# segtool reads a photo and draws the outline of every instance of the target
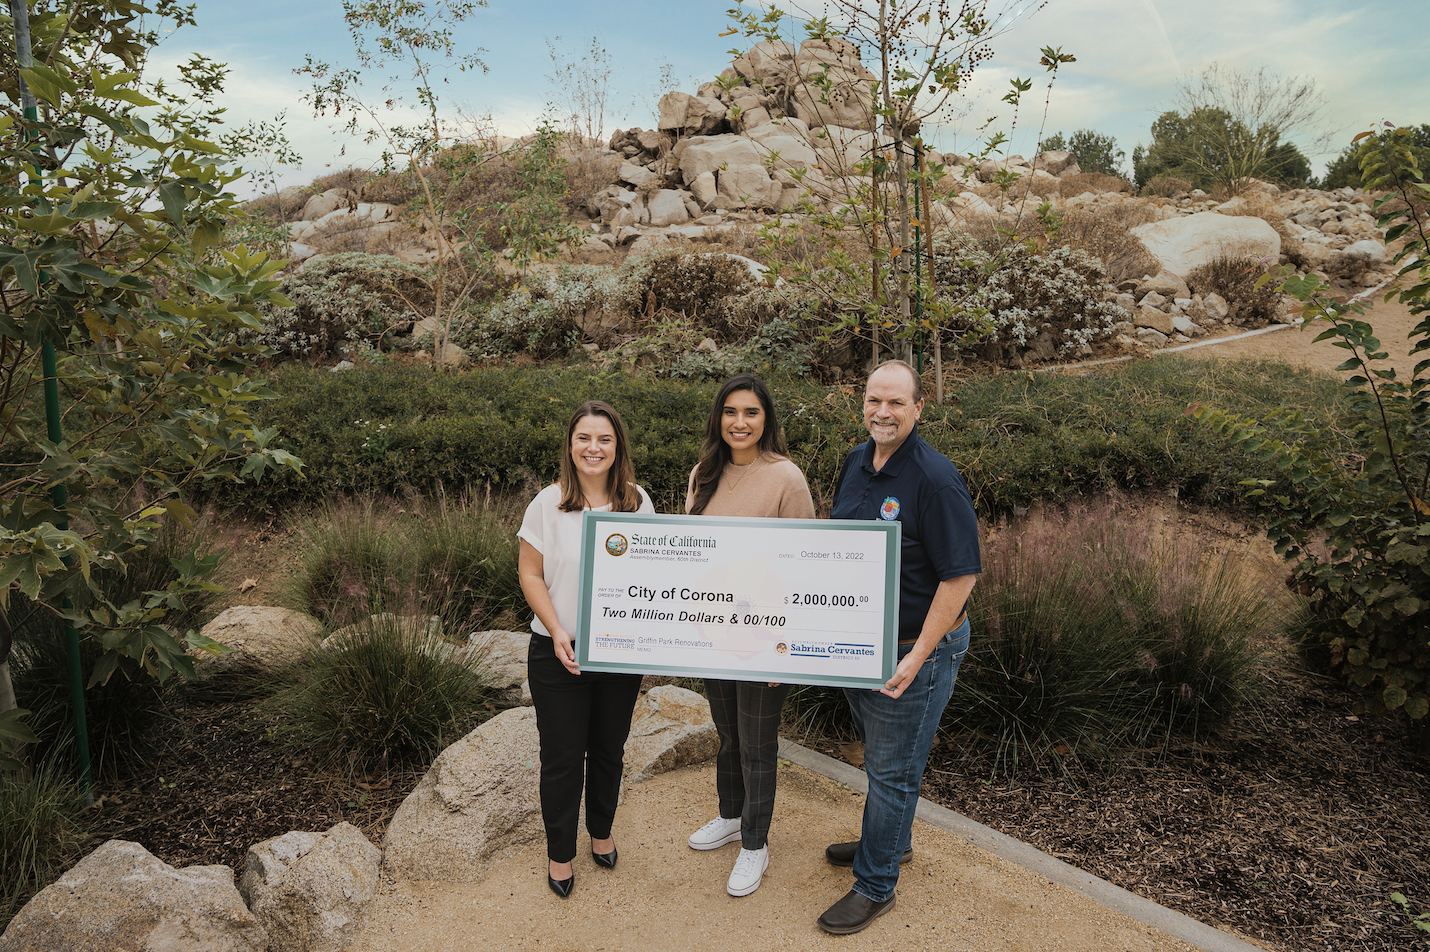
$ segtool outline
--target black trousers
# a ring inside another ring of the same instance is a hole
[[[528,676],[536,712],[540,744],[540,798],[547,839],[548,859],[561,864],[574,859],[580,805],[584,779],[587,830],[594,839],[609,838],[618,802],[623,766],[623,752],[642,678],[633,674],[584,672],[578,676],[567,671],[555,656],[552,638],[533,633],[528,652]]]
[[[778,733],[783,703],[789,690],[788,683],[769,688],[768,683],[706,679],[707,695],[720,740],[716,761],[716,777],[721,816],[727,818],[741,817],[742,848],[756,850],[766,845],[774,807],[777,773]]]

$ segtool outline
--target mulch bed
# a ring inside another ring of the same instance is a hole
[[[953,742],[944,742],[932,757],[923,792],[927,797],[1113,883],[1183,913],[1281,950],[1407,950],[1426,943],[1388,897],[1394,890],[1406,895],[1419,912],[1430,906],[1430,762],[1413,751],[1409,736],[1385,736],[1392,722],[1348,716],[1352,699],[1342,690],[1307,676],[1276,684],[1268,707],[1213,740],[1111,770],[1080,764],[992,781],[988,766],[962,757]]]
[[[1286,675],[1266,706],[1221,737],[1114,768],[1074,763],[1006,778],[992,776],[988,764],[967,757],[956,742],[940,742],[926,775],[925,796],[1138,894],[1276,949],[1407,950],[1425,944],[1387,895],[1400,890],[1422,911],[1430,901],[1430,761],[1416,755],[1407,737],[1386,735],[1391,722],[1348,717],[1351,699],[1345,692],[1314,678]],[[248,845],[293,830],[323,830],[346,819],[378,843],[389,819],[424,771],[410,770],[379,777],[321,775],[310,761],[279,745],[249,704],[189,699],[162,732],[162,749],[126,777],[102,783],[97,843],[114,836],[139,842],[170,865],[225,864],[241,872]],[[812,744],[838,757],[841,745],[831,741]]]

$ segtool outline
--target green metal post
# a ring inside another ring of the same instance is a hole
[[[921,244],[921,183],[916,177],[914,202],[915,212],[914,218],[915,222],[914,234],[915,246],[915,321],[919,329],[916,336],[917,348],[916,370],[922,375],[922,347],[923,343],[922,326],[922,307],[921,268],[922,255]],[[915,142],[915,170],[920,171],[922,167],[922,146]]]
[[[94,790],[91,763],[88,745],[83,676],[77,630],[70,621],[65,620],[65,635],[71,698],[81,781],[85,791],[87,805],[94,805]],[[49,440],[59,446],[63,438],[58,396],[57,356],[53,344],[47,340],[42,343],[42,364],[48,433]],[[10,12],[14,23],[17,59],[21,68],[29,67],[32,62],[27,0],[9,0]],[[58,515],[57,528],[67,531],[67,489],[62,482],[52,489],[52,500]],[[19,80],[24,115],[30,122],[39,122],[36,101],[22,76]],[[37,166],[32,173],[32,181],[40,182],[42,174]],[[62,605],[68,611],[74,606],[67,596]],[[67,555],[64,560],[67,569],[72,562]]]

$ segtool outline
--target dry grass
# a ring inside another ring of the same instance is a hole
[[[1219,209],[1219,213],[1236,217],[1256,217],[1264,221],[1276,231],[1281,241],[1281,251],[1295,264],[1304,266],[1309,263],[1305,260],[1302,242],[1290,231],[1284,212],[1280,211],[1275,197],[1264,192],[1250,192],[1241,196],[1242,204],[1231,209]]]
[[[1107,279],[1114,284],[1129,278],[1139,278],[1146,274],[1155,274],[1160,268],[1160,262],[1128,228],[1110,216],[1093,214],[1075,210],[1064,217],[1060,234],[1060,241],[1075,249],[1086,251],[1102,260],[1107,272]]]
[[[1131,183],[1120,177],[1094,172],[1083,172],[1060,177],[1059,181],[1062,187],[1062,196],[1071,197],[1087,192],[1097,193],[1116,192],[1132,195],[1137,191]]]
[[[1156,196],[1170,198],[1182,193],[1189,193],[1195,188],[1194,183],[1187,179],[1169,175],[1160,175],[1152,178],[1142,189],[1141,194],[1145,196]]]
[[[1277,320],[1281,313],[1281,296],[1274,282],[1266,282],[1257,288],[1256,281],[1268,271],[1267,267],[1229,250],[1211,263],[1195,269],[1185,277],[1191,291],[1198,294],[1217,293],[1230,305],[1232,323],[1252,327],[1264,326]]]

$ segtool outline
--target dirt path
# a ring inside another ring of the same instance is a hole
[[[1214,356],[1256,359],[1280,359],[1294,366],[1330,370],[1346,359],[1350,354],[1329,340],[1316,343],[1315,338],[1329,326],[1323,322],[1318,322],[1309,327],[1304,326],[1277,330],[1251,337],[1198,347],[1180,352],[1189,356],[1205,358]],[[1419,321],[1404,304],[1397,303],[1382,303],[1378,300],[1367,316],[1388,355],[1388,360],[1373,362],[1374,369],[1394,368],[1403,376],[1408,376],[1415,362],[1409,356],[1409,332]],[[1417,359],[1425,359],[1423,352]]]
[[[771,847],[771,865],[758,892],[739,900],[726,895],[725,882],[738,850],[733,845],[711,852],[692,852],[684,842],[689,831],[704,823],[716,802],[713,764],[685,768],[629,788],[616,822],[621,864],[614,872],[598,869],[584,853],[575,860],[576,887],[569,901],[551,895],[544,881],[544,843],[513,848],[491,864],[487,880],[477,885],[388,882],[371,908],[366,928],[352,947],[375,952],[465,952],[470,949],[549,950],[727,950],[744,952],[815,948],[838,942],[840,949],[1045,950],[1144,952],[1188,952],[1192,947],[927,824],[915,822],[915,860],[901,874],[896,907],[861,933],[841,939],[825,935],[814,923],[819,914],[851,886],[850,872],[825,863],[823,847],[858,834],[863,796],[804,767],[782,763]]]

